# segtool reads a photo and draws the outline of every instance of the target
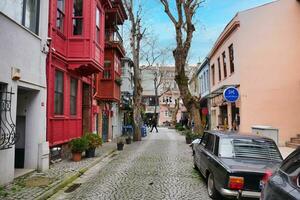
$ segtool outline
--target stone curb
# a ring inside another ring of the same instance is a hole
[[[35,198],[38,200],[45,200],[49,198],[55,194],[57,192],[75,180],[83,174],[88,170],[100,162],[100,161],[109,156],[115,152],[116,152],[116,149],[114,149],[109,151],[102,156],[98,158],[86,167],[81,168],[80,170],[73,175],[69,176],[55,184],[42,194],[39,196]]]

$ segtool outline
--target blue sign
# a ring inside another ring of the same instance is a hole
[[[232,103],[237,101],[239,98],[239,92],[236,88],[232,87],[229,87],[225,89],[223,93],[223,96],[226,101],[231,102],[232,102]]]

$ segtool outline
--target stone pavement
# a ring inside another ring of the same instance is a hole
[[[185,138],[174,131],[166,128],[159,128],[159,133],[152,133],[140,142],[136,142],[130,145],[126,145],[124,151],[114,155],[112,158],[105,163],[99,163],[85,174],[59,192],[50,199],[53,200],[78,199],[103,200],[173,200],[186,200],[193,199],[206,200],[210,199],[207,194],[206,185],[198,172],[193,169],[192,154],[191,148],[185,144]]]
[[[116,149],[116,143],[105,143],[102,147],[98,148],[96,152],[96,157],[87,159],[85,158],[79,162],[74,162],[70,160],[63,160],[62,162],[56,163],[50,166],[50,169],[43,173],[34,172],[26,176],[15,179],[15,181],[4,188],[0,188],[0,200],[18,200],[45,199],[49,195],[53,193],[57,187],[62,187],[62,185],[67,183],[75,179],[88,169],[97,163],[102,159],[113,153]]]

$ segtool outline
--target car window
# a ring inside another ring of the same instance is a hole
[[[208,139],[208,137],[209,134],[208,133],[204,133],[203,138],[202,136],[201,143],[199,143],[205,147]]]
[[[213,152],[214,144],[214,137],[215,139],[214,135],[210,134],[209,133],[208,138],[205,148],[209,151]]]
[[[282,158],[275,143],[271,141],[263,139],[251,138],[223,138],[220,140],[219,151],[219,156],[221,157],[234,158],[234,157],[238,158],[253,158],[258,159],[277,160],[281,162]]]
[[[234,157],[233,147],[232,140],[230,139],[226,139],[222,138],[224,139],[220,139],[219,144],[219,157],[231,158]]]
[[[299,150],[294,152],[283,162],[283,163],[281,167],[281,170],[287,173],[287,174],[291,174],[295,172],[295,171],[299,171],[300,165],[300,152]]]

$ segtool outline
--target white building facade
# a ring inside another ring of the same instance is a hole
[[[47,43],[51,41],[47,38],[48,30],[48,11],[49,1],[45,0],[41,1],[37,0],[20,0],[16,1],[6,0],[1,0],[0,5],[0,95],[1,104],[0,111],[0,117],[1,121],[0,126],[0,185],[11,182],[20,171],[27,169],[38,170],[42,171],[48,169],[49,165],[49,148],[46,139],[46,58],[48,51]]]

